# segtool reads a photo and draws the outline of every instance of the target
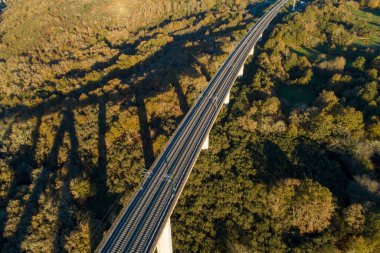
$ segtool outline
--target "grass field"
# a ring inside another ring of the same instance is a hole
[[[319,51],[316,49],[311,48],[302,46],[297,47],[293,48],[292,47],[292,51],[296,53],[297,55],[302,56],[306,56],[309,60],[313,61],[317,60],[317,58],[324,52]],[[327,54],[326,57],[329,57]]]
[[[298,48],[294,48],[293,51],[300,56],[306,56],[308,59],[313,61],[317,59],[318,55],[320,55],[320,52],[314,49],[305,47],[296,47]]]

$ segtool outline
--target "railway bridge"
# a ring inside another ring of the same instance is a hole
[[[160,154],[147,172],[139,189],[127,206],[123,209],[98,247],[96,252],[117,252],[138,253],[153,252],[156,248],[159,253],[172,253],[172,247],[170,217],[184,187],[201,150],[209,148],[209,133],[223,105],[229,103],[231,88],[238,77],[243,75],[245,61],[249,55],[253,54],[255,45],[261,38],[262,34],[288,0],[280,0],[272,6],[270,10],[257,21],[240,42],[224,63],[184,118]]]

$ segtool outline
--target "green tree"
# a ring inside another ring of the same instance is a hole
[[[273,216],[287,220],[290,226],[298,228],[301,234],[317,232],[323,231],[327,227],[329,226],[334,210],[334,206],[332,194],[329,190],[318,183],[308,179],[301,181],[294,179],[286,179],[273,189],[269,195],[268,203]]]
[[[352,64],[352,66],[353,68],[358,70],[363,71],[365,68],[366,59],[362,56],[358,56]]]

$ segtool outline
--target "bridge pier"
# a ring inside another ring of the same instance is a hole
[[[208,133],[203,143],[201,150],[207,150],[209,147],[209,135]]]
[[[253,46],[250,52],[249,51],[249,56],[252,56],[254,53],[254,48]]]
[[[229,104],[230,98],[230,91],[229,91],[226,96],[223,103],[226,105]]]
[[[170,218],[169,218],[158,240],[156,248],[157,249],[157,253],[173,253],[172,243],[171,228]]]
[[[237,75],[237,77],[242,77],[244,73],[244,64],[243,64],[239,71]]]

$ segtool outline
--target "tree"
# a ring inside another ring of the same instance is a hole
[[[374,212],[367,216],[365,227],[365,233],[364,231],[367,240],[371,247],[373,253],[378,252],[380,252],[380,212],[376,210]]]
[[[346,246],[345,244],[346,252],[353,253],[371,253],[375,251],[372,251],[370,246],[362,236],[356,237],[355,236],[348,239],[347,244]]]
[[[380,122],[377,118],[376,121],[369,124],[367,128],[367,132],[370,138],[377,139],[379,139],[380,137]]]
[[[338,104],[339,100],[337,96],[335,95],[334,91],[329,91],[323,90],[319,95],[315,102],[316,105],[323,110],[327,111],[331,109],[334,106]]]
[[[77,229],[72,231],[65,239],[65,250],[70,253],[72,252],[79,253],[84,253],[89,252],[91,251],[90,230],[90,226],[88,221],[83,221],[79,224]]]
[[[295,179],[285,179],[270,192],[268,202],[273,216],[285,219],[287,220],[289,225],[298,228],[301,234],[317,232],[323,231],[329,224],[334,211],[334,206],[332,194],[327,188],[309,179],[302,181]]]
[[[362,229],[365,222],[365,219],[363,207],[361,204],[351,204],[344,212],[344,227],[347,232],[351,234],[356,234],[360,233]]]
[[[380,6],[380,1],[378,0],[361,0],[360,2],[361,6],[367,7],[372,9],[376,9],[377,8]]]
[[[363,71],[365,68],[366,59],[362,56],[358,56],[352,64],[352,66],[353,68],[358,70]]]
[[[334,119],[334,133],[340,135],[350,135],[355,138],[358,138],[363,136],[364,132],[364,121],[363,114],[361,111],[357,111],[355,108],[351,107],[344,107],[340,106],[333,111]]]
[[[70,183],[70,189],[72,196],[73,194],[74,199],[83,201],[90,197],[94,195],[95,192],[94,189],[93,190],[89,181],[84,179],[74,178]]]
[[[344,46],[350,45],[354,38],[354,36],[347,31],[343,25],[340,25],[333,23],[328,27],[328,32],[330,36],[331,45]]]
[[[307,179],[295,188],[295,195],[291,203],[292,221],[292,225],[298,228],[301,234],[306,233],[319,232],[324,230],[329,224],[334,211],[334,205],[333,201],[332,194],[329,190],[318,183],[313,181],[309,179]]]
[[[319,68],[331,71],[337,71],[339,72],[344,70],[346,64],[346,60],[344,57],[340,56],[333,59],[334,60],[324,61],[318,64],[318,66]]]
[[[358,96],[362,99],[368,103],[375,99],[378,95],[377,81],[373,81],[364,85],[358,92]]]

